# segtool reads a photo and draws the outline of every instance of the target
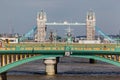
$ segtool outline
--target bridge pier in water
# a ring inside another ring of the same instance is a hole
[[[44,60],[45,67],[46,73],[46,75],[53,75],[57,74],[57,64],[59,60],[58,56],[57,58],[50,58],[52,59],[49,58]]]
[[[5,72],[6,73],[1,73],[0,76],[0,80],[7,80],[7,73]]]
[[[96,63],[96,60],[94,59],[89,59],[89,63],[92,64]]]

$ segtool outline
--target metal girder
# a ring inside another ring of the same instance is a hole
[[[73,57],[77,57],[86,58],[91,59],[89,58],[97,60],[111,64],[115,65],[116,66],[120,67],[120,62],[108,59],[103,57],[96,56],[92,55],[94,56],[90,55],[86,56],[88,55],[85,56],[82,56],[76,55],[78,56],[70,56]]]
[[[28,54],[36,54],[49,55],[64,55],[64,54],[66,50],[0,50],[0,54],[23,54],[27,53]],[[106,55],[120,55],[120,51],[112,51],[102,50],[96,51],[98,50],[87,50],[89,51],[81,50],[70,50],[71,53],[72,51],[72,55],[101,55],[99,54]],[[68,49],[67,51],[69,51]]]
[[[59,23],[54,22],[52,23],[44,23],[49,26],[50,24],[50,26],[54,25],[67,26],[67,25],[70,26],[68,25],[73,26],[81,26],[79,25],[84,26],[87,24],[85,23],[67,23],[69,22]]]
[[[37,60],[42,59],[48,58],[51,57],[61,57],[61,55],[53,55],[55,56],[51,55],[39,55],[41,56],[36,56],[29,58],[23,59],[12,63],[2,67],[0,67],[0,73],[6,72],[7,71],[12,68],[20,65],[28,62]]]
[[[0,73],[6,72],[7,71],[12,68],[20,65],[31,61],[35,61],[35,60],[48,58],[53,57],[63,57],[60,55],[39,55],[41,56],[36,56],[29,58],[28,58],[14,62],[5,66],[1,67],[0,68]],[[91,57],[93,59],[102,61],[108,63],[115,65],[119,67],[120,67],[120,63],[116,61],[115,61],[105,58],[93,55],[72,55],[69,57],[79,57],[86,58],[90,59]]]

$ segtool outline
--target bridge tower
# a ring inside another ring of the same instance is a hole
[[[87,40],[95,40],[95,23],[96,25],[95,13],[91,10],[87,13],[86,22],[86,34]]]
[[[46,14],[42,9],[41,12],[37,14],[37,30],[35,36],[35,41],[40,42],[44,42],[45,41],[46,33],[46,25],[45,24],[47,20],[46,15]]]

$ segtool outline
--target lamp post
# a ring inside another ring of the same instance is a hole
[[[57,35],[56,30],[53,35],[54,37],[54,41],[56,47],[56,41]]]

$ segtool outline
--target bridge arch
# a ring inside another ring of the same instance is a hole
[[[23,64],[29,62],[37,60],[42,59],[53,57],[63,57],[60,55],[38,55],[40,56],[36,56],[29,58],[28,58],[14,62],[5,66],[1,67],[0,68],[0,73],[6,72],[6,71],[10,70],[10,69]],[[108,59],[103,57],[95,56],[94,55],[92,56],[84,55],[86,56],[80,55],[78,55],[74,56],[76,55],[71,55],[71,57],[77,57],[86,58],[90,59],[90,58],[104,62],[114,65],[120,67],[120,62]]]
[[[116,66],[120,67],[120,62],[112,60],[102,57],[98,56],[93,56],[95,55],[91,56],[86,56],[88,55],[84,56],[82,55],[79,55],[75,56],[70,56],[73,57],[77,57],[86,58],[91,59],[89,58],[97,60],[111,64]]]
[[[10,69],[23,64],[29,62],[37,60],[42,59],[53,57],[62,57],[59,55],[38,55],[40,56],[36,56],[29,58],[23,59],[12,63],[2,67],[0,67],[0,73],[6,72],[6,71],[10,70]]]

